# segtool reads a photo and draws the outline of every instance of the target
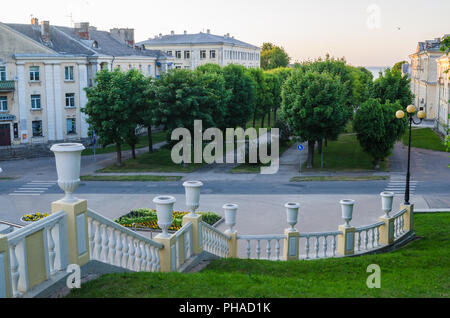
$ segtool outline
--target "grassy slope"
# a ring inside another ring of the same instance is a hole
[[[214,261],[203,271],[193,274],[169,273],[142,273],[106,275],[96,280],[84,284],[81,289],[72,291],[69,297],[244,297],[415,297],[450,297],[450,247],[448,243],[450,239],[450,213],[439,213],[437,214],[415,214],[416,234],[423,237],[394,252],[377,255],[370,255],[352,258],[343,258],[312,261],[300,261],[280,262],[233,259]],[[367,289],[366,282],[369,275],[366,270],[369,264],[378,264],[381,268],[381,289]]]
[[[411,146],[413,147],[445,152],[445,147],[440,137],[430,128],[420,128],[418,129],[412,129],[411,140]],[[405,146],[408,146],[409,138],[409,133],[408,131],[403,135],[402,141]]]
[[[182,177],[180,176],[152,176],[146,175],[124,176],[108,176],[110,175],[102,176],[94,176],[90,175],[88,176],[82,176],[79,178],[83,181],[123,181],[121,182],[128,181],[132,182],[134,181],[141,182],[145,182],[152,181],[150,182],[167,181],[178,181],[182,179]]]

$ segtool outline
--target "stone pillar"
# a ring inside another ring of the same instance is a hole
[[[0,235],[0,298],[10,298],[12,294],[11,289],[9,258],[7,235]]]
[[[344,225],[340,225],[338,230],[342,232],[342,234],[338,235],[338,253],[343,256],[352,255],[354,254],[355,231],[355,227],[347,227]]]
[[[55,105],[53,81],[53,68],[51,63],[45,63],[45,72],[46,94],[46,99],[47,121],[47,127],[48,141],[52,141],[56,140],[55,119]]]
[[[380,244],[389,245],[393,243],[394,241],[394,218],[390,218],[380,217],[379,220],[380,222],[384,222],[384,225],[380,226],[379,229],[379,240]]]
[[[228,239],[228,258],[238,258],[238,248],[237,231],[230,232],[232,231],[226,229],[225,234],[231,237],[229,241]]]
[[[165,237],[160,234],[154,238],[154,241],[161,243],[165,247],[159,250],[160,264],[160,272],[167,272],[176,271],[176,245],[175,247],[176,239],[176,234],[168,236],[170,237]]]
[[[27,126],[27,119],[29,112],[27,108],[26,85],[27,80],[25,74],[25,62],[17,62],[17,69],[18,83],[17,90],[19,109],[19,127],[21,143],[28,143],[30,139]]]
[[[90,259],[88,232],[87,211],[87,201],[78,199],[76,202],[70,203],[60,200],[52,203],[52,214],[63,210],[67,216],[67,231],[69,255],[69,264],[77,264],[81,266],[87,263]]]
[[[403,215],[404,227],[405,232],[414,231],[414,225],[413,221],[414,211],[414,204],[405,205],[403,204],[399,206],[401,210],[406,209],[407,209],[407,212]]]
[[[85,107],[87,103],[87,96],[85,91],[84,88],[88,87],[88,80],[87,67],[86,63],[80,63],[78,64],[79,72],[79,100],[80,104],[78,108],[77,107],[77,112],[79,112],[80,116],[81,138],[87,138],[88,136],[88,132],[89,126],[87,122],[87,116],[85,113],[81,112],[81,108]]]
[[[54,64],[53,67],[54,93],[55,91],[54,97],[55,103],[54,101],[55,113],[55,120],[56,140],[64,140],[63,127],[63,98],[61,92],[61,69],[60,64]]]
[[[183,217],[182,222],[183,226],[189,222],[192,222],[193,253],[196,255],[201,253],[203,252],[202,235],[202,231],[201,227],[202,217],[201,215],[197,214],[194,217],[189,214],[188,214]]]
[[[293,231],[290,229],[286,229],[285,232],[286,237],[284,240],[283,259],[286,260],[298,260],[299,258],[299,242],[300,234],[297,230]]]

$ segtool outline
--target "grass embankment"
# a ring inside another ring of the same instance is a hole
[[[387,180],[391,177],[387,176],[312,176],[310,177],[295,177],[291,178],[290,182],[295,182],[316,181],[370,181],[383,180]]]
[[[175,297],[196,298],[219,297],[230,298],[254,297],[258,298],[273,297],[450,297],[450,220],[450,213],[415,214],[415,231],[419,239],[396,251],[383,254],[346,258],[281,262],[232,259],[225,259],[212,262],[203,271],[193,274],[171,273],[142,273],[110,274],[82,285],[81,289],[74,289],[68,297],[101,297]],[[381,288],[368,289],[366,282],[369,275],[366,271],[370,264],[378,264],[381,269]]]
[[[107,175],[103,176],[95,176],[90,175],[86,176],[80,176],[81,181],[123,181],[121,182],[129,181],[146,182],[150,181],[151,182],[174,181],[178,181],[182,179],[182,176],[163,176],[141,175],[119,176],[111,176]]]
[[[324,168],[321,170],[321,157],[316,151],[314,157],[313,169],[306,169],[306,162],[303,164],[302,171],[327,171],[331,170],[336,171],[355,171],[374,170],[373,161],[370,155],[364,152],[357,139],[355,134],[341,134],[337,141],[328,141],[328,147],[323,146],[324,154]],[[380,167],[377,171],[389,171],[389,163],[388,159],[386,159],[380,163]],[[303,150],[307,152],[307,149]]]
[[[435,132],[430,128],[413,128],[411,135],[411,146],[413,147],[427,149],[435,151],[439,151],[444,152],[446,151],[443,141],[436,132]],[[408,146],[409,138],[409,132],[408,129],[402,138],[403,145]]]
[[[153,145],[157,144],[166,140],[166,131],[159,131],[161,132],[153,133],[152,135],[152,139]],[[100,147],[96,147],[96,154],[98,154],[113,153],[117,151],[116,145],[109,145],[104,148]],[[136,146],[136,149],[147,147],[148,147],[148,136],[142,136],[138,137],[138,142]],[[90,155],[94,155],[93,148],[86,148],[82,153],[83,156]],[[123,145],[122,146],[122,151],[130,150],[131,149],[129,145],[125,144]]]

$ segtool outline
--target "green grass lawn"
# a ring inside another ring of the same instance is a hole
[[[153,133],[152,136],[153,145],[162,142],[166,140],[166,131],[159,131],[161,132]],[[108,145],[108,146],[104,148],[100,147],[96,148],[96,154],[100,154],[111,153],[116,152],[116,145]],[[148,137],[146,136],[141,136],[139,137],[138,138],[138,142],[136,146],[136,149],[147,147],[148,147]],[[90,155],[94,155],[93,148],[86,148],[82,153],[83,156]],[[123,151],[129,150],[131,149],[129,145],[125,144],[121,146]]]
[[[121,182],[128,181],[149,182],[170,181],[178,181],[182,179],[182,177],[180,176],[162,176],[142,175],[120,176],[108,176],[110,175],[102,176],[94,176],[91,175],[87,176],[82,176],[80,177],[81,181],[123,181]]]
[[[364,152],[357,139],[355,134],[341,134],[337,141],[328,141],[328,147],[323,146],[324,152],[324,166],[323,170],[350,171],[375,170],[374,169],[371,156]],[[321,168],[321,157],[316,150],[314,157],[313,169],[306,169],[306,162],[303,164],[302,171],[309,171],[313,170],[318,171],[322,170]],[[380,167],[379,171],[389,171],[389,163],[387,158],[385,161],[380,162]],[[307,152],[307,148],[303,151]]]
[[[316,181],[368,181],[383,180],[387,180],[391,177],[387,176],[312,176],[310,177],[295,177],[291,178],[290,182],[295,182]]]
[[[124,161],[120,167],[115,164],[104,168],[98,171],[99,172],[171,172],[191,172],[203,166],[202,164],[176,164],[172,162],[171,155],[171,150],[163,148],[155,152],[151,153],[148,152],[140,155],[135,159],[129,159]]]
[[[418,239],[399,250],[383,254],[346,258],[281,262],[252,260],[226,259],[214,261],[200,272],[191,274],[175,273],[133,273],[105,275],[96,280],[83,284],[81,289],[74,289],[69,296],[94,298],[101,297],[175,297],[198,298],[234,297],[238,298],[249,297],[261,298],[280,297],[450,297],[450,217],[449,213],[415,214],[415,229]],[[370,273],[365,272],[370,264],[378,264],[381,269],[381,289],[369,289],[365,284]]]
[[[413,128],[411,136],[411,146],[413,147],[445,152],[446,150],[442,140],[431,128]],[[402,141],[405,146],[408,146],[409,138],[409,131],[405,131],[407,132],[403,136]]]

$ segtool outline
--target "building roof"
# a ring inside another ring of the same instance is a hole
[[[138,45],[143,45],[156,46],[161,45],[184,44],[227,44],[255,49],[259,49],[259,47],[253,45],[233,38],[229,36],[221,36],[215,35],[208,33],[203,33],[202,32],[195,34],[180,34],[166,35],[158,37],[144,41],[138,43]]]
[[[105,55],[118,57],[125,56],[138,56],[158,58],[166,58],[167,54],[159,50],[143,50],[128,46],[127,44],[121,42],[115,38],[107,31],[99,31],[94,28],[89,29],[90,40],[84,40],[76,33],[74,28],[50,25],[50,41],[46,42],[42,39],[40,26],[29,24],[6,24],[7,26],[56,52],[59,55],[79,55],[90,56]],[[97,47],[92,46],[97,41]]]

